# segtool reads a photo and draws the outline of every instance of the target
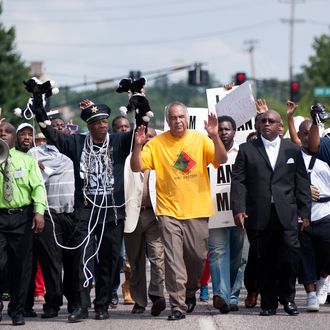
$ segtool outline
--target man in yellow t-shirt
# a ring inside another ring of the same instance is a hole
[[[188,112],[186,106],[179,102],[173,102],[166,107],[166,120],[169,126],[170,130],[150,140],[141,151],[142,147],[146,140],[145,127],[141,126],[137,130],[135,136],[135,143],[131,160],[131,167],[134,172],[149,170],[156,170],[156,194],[157,200],[156,211],[160,224],[165,251],[165,284],[170,297],[170,303],[172,311],[168,318],[170,320],[179,320],[185,318],[185,313],[191,313],[196,305],[195,293],[199,288],[199,281],[202,274],[207,253],[208,225],[208,218],[214,214],[214,209],[211,196],[207,167],[211,162],[215,168],[227,160],[227,154],[225,148],[218,135],[218,122],[215,114],[209,114],[205,127],[209,137],[197,132],[188,130]]]

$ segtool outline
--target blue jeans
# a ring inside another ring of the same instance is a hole
[[[237,304],[242,280],[240,286],[236,283],[235,283],[239,268],[241,265],[241,260],[245,234],[245,231],[235,226],[232,227],[209,229],[209,240],[208,244],[209,248],[209,259],[213,291],[213,295],[221,296],[226,302],[228,304]],[[235,291],[233,291],[234,283],[235,285]]]
[[[237,274],[235,282],[232,285],[232,289],[231,298],[232,302],[230,303],[236,303],[232,301],[238,301],[239,294],[243,284],[244,278],[245,270],[247,263],[248,258],[249,248],[250,245],[245,230],[244,233],[244,240],[241,258],[241,260]]]

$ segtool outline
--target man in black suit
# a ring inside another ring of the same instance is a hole
[[[261,316],[275,315],[279,302],[284,305],[284,309],[290,316],[299,314],[294,302],[295,294],[295,284],[299,259],[298,222],[298,216],[302,222],[301,229],[309,225],[311,198],[308,178],[299,146],[287,140],[279,139],[280,116],[276,111],[270,110],[262,114],[260,122],[261,136],[251,142],[241,144],[233,169],[231,187],[231,204],[236,225],[242,228],[246,228],[251,247],[257,250],[257,275],[261,298]]]

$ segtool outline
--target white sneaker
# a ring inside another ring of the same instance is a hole
[[[319,303],[318,299],[316,295],[312,296],[308,296],[306,302],[306,311],[309,312],[315,312],[319,311]]]
[[[327,279],[326,278],[324,282],[322,278],[322,280],[318,280],[316,283],[316,294],[319,301],[319,304],[324,305],[327,299],[328,283]]]

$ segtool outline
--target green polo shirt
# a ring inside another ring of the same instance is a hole
[[[13,199],[9,202],[4,199],[4,186],[3,182],[4,178],[0,172],[0,208],[17,208],[33,204],[34,208],[34,213],[44,214],[46,207],[46,198],[43,179],[42,175],[36,160],[32,156],[16,150],[15,148],[11,148],[9,152],[9,156],[12,168]],[[4,164],[1,165],[3,168]]]

